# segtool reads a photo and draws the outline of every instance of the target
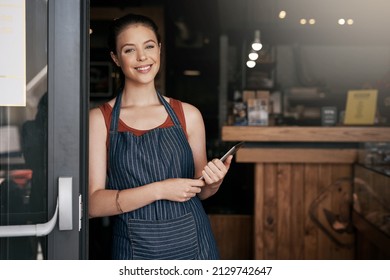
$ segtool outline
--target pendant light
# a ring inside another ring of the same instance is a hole
[[[255,33],[255,35],[254,40],[252,44],[252,49],[256,51],[257,51],[261,50],[262,46],[260,39],[260,30],[256,30]]]
[[[248,54],[249,59],[254,61],[258,59],[259,55],[258,54],[255,50],[252,50],[249,54],[249,56]]]

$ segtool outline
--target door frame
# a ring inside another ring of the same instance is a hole
[[[48,7],[48,148],[48,219],[52,215],[56,206],[58,194],[58,177],[72,177],[72,208],[73,231],[59,231],[57,226],[48,237],[48,259],[88,259],[88,205],[87,201],[88,171],[88,122],[89,100],[89,10],[90,4],[88,0],[70,0],[62,1],[48,0]],[[82,226],[79,232],[79,221]],[[82,216],[81,223],[79,218],[80,214]],[[80,201],[82,205],[79,213]]]

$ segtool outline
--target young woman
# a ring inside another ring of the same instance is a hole
[[[218,259],[218,253],[207,215],[202,207],[201,200],[216,194],[230,166],[231,156],[223,163],[217,158],[207,163],[206,152],[204,123],[200,112],[192,105],[163,96],[156,91],[154,79],[159,71],[161,44],[157,26],[150,18],[141,15],[129,14],[113,21],[109,36],[110,55],[113,61],[122,71],[123,85],[116,98],[90,111],[89,208],[89,217],[116,216],[113,228],[113,259]]]

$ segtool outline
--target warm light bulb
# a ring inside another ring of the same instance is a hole
[[[259,42],[254,42],[252,45],[252,49],[256,51],[258,51],[262,49],[262,44]]]
[[[300,18],[300,23],[301,25],[305,25],[307,22],[307,20],[303,18],[301,20]]]
[[[256,66],[256,62],[252,60],[250,60],[246,62],[246,64],[248,68],[254,68]]]
[[[253,51],[251,52],[250,52],[248,56],[250,60],[257,60],[257,59],[259,56],[257,52]]]
[[[347,22],[348,25],[352,25],[354,23],[353,19],[348,19]]]
[[[345,19],[339,19],[338,22],[339,25],[344,25],[345,23]]]
[[[262,46],[260,39],[260,30],[256,30],[255,33],[255,35],[254,40],[252,44],[252,49],[256,51],[257,51],[261,50]]]
[[[309,22],[310,25],[314,25],[316,21],[314,20],[316,19],[310,19]]]
[[[286,11],[282,11],[284,10],[280,11],[279,16],[280,19],[284,19],[286,16]]]

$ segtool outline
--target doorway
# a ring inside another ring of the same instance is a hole
[[[89,1],[75,0],[60,1],[48,0],[0,0],[1,11],[0,22],[4,27],[0,33],[3,48],[14,54],[13,58],[1,67],[0,79],[3,96],[0,97],[0,243],[0,259],[87,259],[87,205],[86,201],[87,179],[87,124],[89,89],[89,26]],[[67,191],[67,214],[62,206],[57,207],[59,200],[64,206],[62,191],[64,184]],[[7,96],[22,95],[21,102],[14,104],[5,101]],[[16,71],[15,58],[19,58]],[[17,85],[9,90],[10,85]],[[20,26],[19,30],[13,26]]]

